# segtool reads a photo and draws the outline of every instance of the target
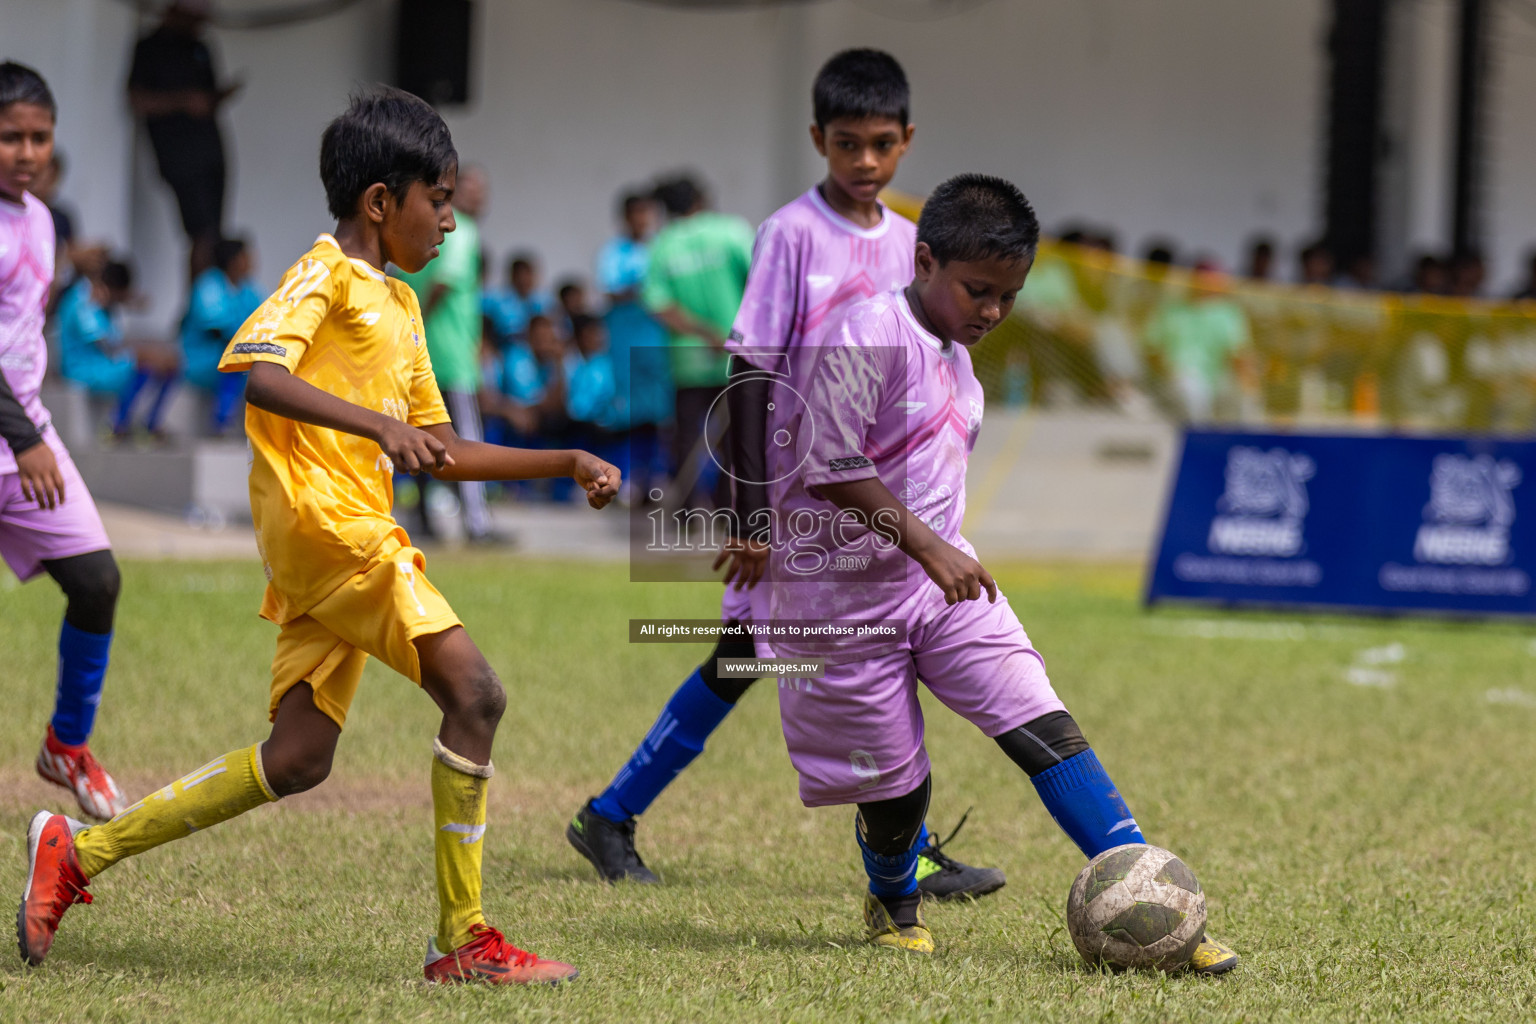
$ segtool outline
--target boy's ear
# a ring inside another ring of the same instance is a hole
[[[376,182],[366,188],[360,199],[359,208],[364,217],[376,224],[381,223],[384,218],[387,205],[392,201],[392,196],[386,185],[381,182]]]
[[[905,128],[903,134],[902,147],[903,155],[910,146],[912,141],[915,130],[915,124],[908,123]]]
[[[917,242],[914,257],[914,269],[916,279],[926,284],[932,277],[937,267],[937,263],[927,242]]]
[[[814,123],[810,125],[810,134],[815,148],[819,155],[825,158],[827,155],[825,135],[823,128],[819,125]]]

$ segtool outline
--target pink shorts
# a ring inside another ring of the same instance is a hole
[[[946,706],[978,727],[987,737],[996,737],[1045,714],[1066,709],[1052,689],[1044,665],[1005,598],[962,602],[947,607],[938,588],[930,588],[933,599],[926,601],[908,635],[908,648],[866,660],[827,667],[822,678],[780,678],[780,709],[790,759],[800,776],[800,797],[808,807],[877,801],[905,795],[915,789],[930,771],[917,688],[919,679]]]
[[[734,583],[726,585],[721,604],[721,617],[722,623],[734,620],[742,622],[765,622],[768,618],[768,600],[770,588],[766,582],[760,582],[757,586],[750,588],[736,589]]]
[[[20,580],[27,581],[43,572],[43,562],[107,549],[111,546],[92,498],[74,463],[61,443],[51,443],[64,481],[65,503],[51,510],[41,509],[36,502],[23,497],[19,474],[14,472],[0,475],[0,556]]]

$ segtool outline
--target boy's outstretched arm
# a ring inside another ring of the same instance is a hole
[[[375,441],[398,470],[414,474],[429,469],[441,469],[453,463],[443,442],[428,432],[355,404],[322,390],[295,376],[279,363],[259,361],[250,364],[246,392],[246,401],[265,411],[294,420],[348,433]]]
[[[905,505],[876,476],[847,482],[817,484],[817,490],[840,509],[856,512],[860,522],[884,536],[920,565],[945,596],[946,604],[952,605],[962,600],[977,600],[985,589],[990,603],[996,601],[996,582],[980,563],[943,540]]]
[[[457,435],[450,424],[443,423],[423,428],[424,432],[443,445],[448,456],[446,465],[432,472],[435,478],[452,481],[487,481],[533,479],[570,476],[586,491],[589,504],[594,508],[603,508],[617,494],[621,481],[618,468],[583,450],[536,450],[515,448],[463,439]]]
[[[571,476],[587,491],[588,503],[599,509],[610,501],[620,486],[619,470],[583,451],[532,451],[464,441],[446,423],[421,429],[337,397],[294,376],[280,364],[262,361],[251,364],[246,393],[248,402],[268,412],[294,420],[349,433],[375,441],[398,470],[411,473],[426,471],[447,480],[492,480]]]

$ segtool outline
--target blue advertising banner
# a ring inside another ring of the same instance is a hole
[[[1536,442],[1485,438],[1285,435],[1191,430],[1187,435],[1147,595],[1148,603],[1171,599],[1237,604],[1309,606],[1361,610],[1513,615],[1536,615]]]

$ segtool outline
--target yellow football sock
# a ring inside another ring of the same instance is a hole
[[[80,869],[90,879],[118,861],[225,821],[257,806],[279,799],[270,789],[262,770],[258,745],[228,753],[139,801],[106,823],[85,829],[74,837]]]
[[[449,750],[435,737],[431,781],[434,807],[436,876],[440,913],[437,941],[439,949],[447,953],[471,941],[470,927],[485,921],[481,907],[483,834],[485,829],[488,782],[493,773],[493,765],[478,765]]]

